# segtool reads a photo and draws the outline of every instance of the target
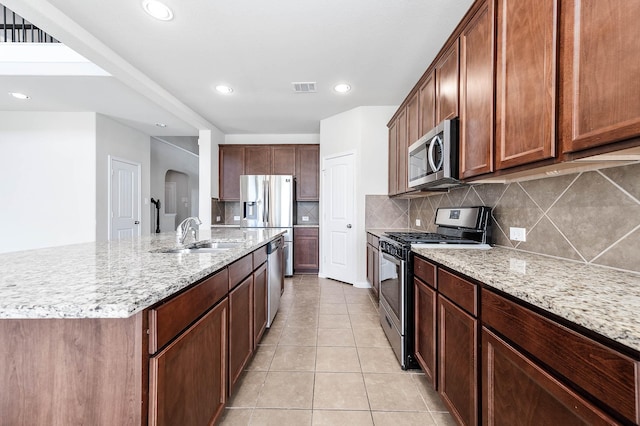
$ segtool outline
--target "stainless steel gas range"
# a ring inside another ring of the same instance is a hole
[[[451,208],[439,208],[436,213],[435,222],[437,226],[437,233],[415,232],[388,232],[381,237],[379,243],[380,261],[379,272],[380,284],[379,309],[381,325],[403,369],[417,368],[418,366],[414,358],[413,271],[412,247],[443,248],[490,249],[491,225],[490,227],[491,208],[483,206]]]

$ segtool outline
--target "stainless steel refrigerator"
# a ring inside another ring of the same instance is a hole
[[[285,276],[293,276],[293,249],[294,195],[294,178],[290,175],[241,175],[240,180],[240,193],[242,214],[241,227],[250,228],[281,228],[285,231],[283,252],[285,260]]]

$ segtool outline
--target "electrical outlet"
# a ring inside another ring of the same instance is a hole
[[[302,216],[302,218],[301,218],[303,222],[308,222],[309,220],[309,216]]]
[[[238,221],[240,220],[240,216],[238,215],[234,215],[233,218],[234,221]]]
[[[519,241],[526,242],[526,228],[510,227],[510,239],[515,241]]]
[[[421,220],[419,219],[415,219],[415,226],[421,226]]]
[[[216,216],[216,222],[220,222],[221,221],[221,217],[220,216]]]

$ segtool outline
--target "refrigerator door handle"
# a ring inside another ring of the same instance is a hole
[[[263,184],[263,196],[264,202],[263,217],[263,221],[265,224],[265,226],[269,226],[267,222],[269,217],[269,202],[270,204],[269,195],[269,181],[264,179]]]

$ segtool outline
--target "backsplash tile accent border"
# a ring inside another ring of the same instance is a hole
[[[435,231],[434,218],[437,207],[452,207],[484,205],[493,207],[494,234],[493,241],[495,245],[514,249],[634,272],[640,272],[640,162],[631,165],[507,184],[482,184],[466,186],[441,194],[409,200],[409,221],[411,228],[431,232]],[[527,242],[510,241],[508,237],[510,227],[523,227],[527,229]],[[415,225],[416,218],[421,220],[420,227]]]

